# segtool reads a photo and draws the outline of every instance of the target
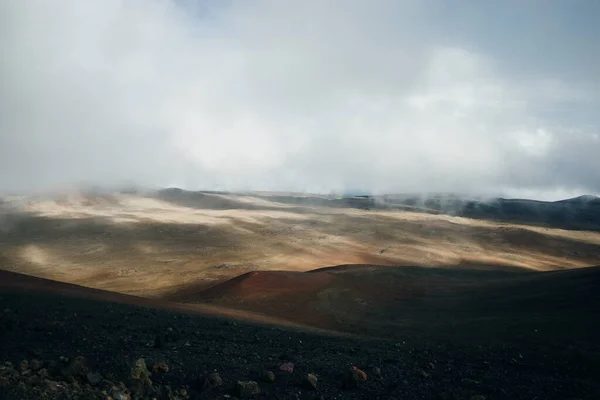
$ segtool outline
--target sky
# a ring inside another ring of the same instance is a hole
[[[359,192],[379,193],[452,192],[555,200],[581,194],[600,194],[600,24],[600,0],[485,1],[465,0],[301,0],[197,0],[0,0],[0,192],[40,191],[83,184],[106,185],[176,186],[193,190],[268,190],[324,193]]]

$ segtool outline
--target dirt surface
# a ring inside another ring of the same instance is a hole
[[[99,373],[111,382],[128,382],[134,362],[142,357],[150,368],[161,361],[168,365],[168,373],[152,375],[152,387],[163,392],[168,385],[173,394],[184,388],[189,398],[236,398],[236,381],[255,380],[260,387],[260,394],[249,398],[280,399],[314,398],[339,399],[596,399],[600,394],[600,354],[597,340],[591,340],[575,327],[559,339],[529,332],[535,339],[528,342],[507,335],[503,341],[492,343],[484,339],[464,341],[451,340],[433,330],[425,330],[418,337],[399,332],[395,341],[372,340],[315,334],[169,310],[160,310],[98,299],[92,300],[52,293],[34,292],[3,288],[0,292],[0,359],[17,365],[24,360],[38,360],[46,365],[69,365],[60,359],[85,356],[90,370]],[[104,398],[100,389],[87,384],[86,378],[69,380],[56,371],[53,383],[29,384],[29,377],[0,382],[0,398],[12,399],[65,398]],[[355,387],[344,388],[344,375],[352,365],[364,370],[369,378]],[[205,377],[214,370],[220,374],[223,385],[210,390],[202,389]],[[317,390],[307,387],[305,377],[309,372],[318,378]],[[280,370],[280,364],[291,361],[295,366],[292,373]],[[274,371],[275,383],[269,383],[264,380],[264,370]]]

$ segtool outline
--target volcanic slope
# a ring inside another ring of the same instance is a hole
[[[600,266],[574,270],[535,272],[525,270],[463,269],[409,267],[385,267],[370,265],[346,265],[307,272],[271,271],[250,272],[208,289],[195,293],[188,289],[170,295],[180,302],[209,304],[250,311],[317,327],[371,336],[394,338],[399,332],[425,336],[434,331],[436,336],[444,335],[455,340],[470,340],[474,337],[502,340],[513,339],[559,338],[571,332],[590,337],[599,334],[600,306]]]
[[[499,332],[502,342],[488,341],[489,337],[476,335],[467,341],[449,340],[432,318],[422,318],[418,336],[399,328],[393,341],[341,336],[232,320],[194,310],[172,308],[163,302],[120,295],[9,273],[0,273],[0,399],[63,399],[68,398],[107,399],[105,389],[118,398],[127,398],[125,387],[137,388],[130,378],[130,370],[141,357],[150,366],[168,366],[166,373],[152,373],[152,390],[157,391],[159,399],[209,399],[236,398],[236,382],[251,380],[258,382],[261,393],[256,398],[289,400],[322,398],[341,399],[486,399],[505,400],[538,398],[552,400],[599,398],[600,351],[597,339],[597,298],[585,297],[597,289],[598,267],[573,271],[540,274],[537,279],[510,280],[511,291],[521,293],[523,301],[509,302],[510,306],[529,304],[524,310],[532,320],[521,329],[529,340]],[[298,280],[305,296],[340,282],[349,275],[367,274],[369,267],[344,267],[311,273],[297,280],[295,274],[260,273],[240,278],[211,291],[227,295],[241,292],[245,298],[258,286],[269,291],[276,283],[282,290],[270,292],[276,296],[289,295],[285,282]],[[589,318],[585,328],[577,318],[565,318],[563,322],[569,328],[551,332],[533,303],[551,301],[550,296],[535,296],[550,289],[558,297],[550,305],[562,312],[582,310]],[[89,370],[105,378],[96,386],[89,386],[90,375],[72,375],[68,360],[80,360],[85,357]],[[366,370],[368,379],[356,386],[344,385],[344,372],[353,366]],[[220,374],[222,385],[208,390],[203,384],[208,374],[215,371]],[[308,372],[318,377],[317,390],[305,384]],[[263,370],[275,371],[275,383],[264,382]],[[281,371],[280,364],[291,361],[295,366],[292,372]],[[460,310],[448,305],[452,317],[458,321],[462,318]],[[497,327],[491,319],[478,319],[477,325]],[[458,323],[468,337],[473,326]],[[497,317],[510,324],[508,314],[499,313]],[[402,313],[411,308],[406,304],[396,312]],[[146,399],[157,397],[148,393],[137,398]],[[26,369],[35,363],[43,369]]]

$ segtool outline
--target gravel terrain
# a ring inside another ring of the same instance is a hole
[[[256,398],[267,399],[550,399],[600,399],[600,349],[598,342],[572,332],[561,341],[545,341],[542,334],[534,341],[467,341],[453,340],[425,329],[420,336],[402,337],[393,341],[365,339],[303,332],[172,311],[50,294],[26,292],[4,288],[0,292],[0,363],[10,362],[0,368],[0,399],[63,399],[112,399],[147,398],[170,399]]]

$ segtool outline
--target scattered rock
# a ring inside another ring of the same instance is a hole
[[[66,390],[66,386],[62,383],[47,379],[46,378],[43,382],[47,389],[54,392],[62,391]]]
[[[86,376],[89,383],[93,386],[95,386],[99,384],[103,379],[102,375],[98,374],[100,373],[93,372],[89,372]]]
[[[294,371],[294,363],[288,362],[287,362],[279,365],[279,369],[282,371],[288,372],[291,373]]]
[[[260,393],[260,389],[258,383],[254,381],[238,381],[236,385],[236,395],[242,398],[251,396],[256,395]]]
[[[41,385],[43,381],[41,377],[38,375],[32,375],[27,379],[27,383],[32,386],[37,386]]]
[[[40,369],[37,373],[40,377],[41,379],[45,379],[49,377],[49,373],[48,373],[47,369],[43,368],[44,369]]]
[[[116,387],[111,388],[110,396],[115,400],[129,400],[132,398],[120,388]]]
[[[486,400],[486,397],[483,395],[475,395],[471,397],[470,400]]]
[[[35,359],[34,359],[29,362],[29,367],[34,371],[38,371],[42,366],[41,362]]]
[[[24,360],[19,363],[19,368],[18,366],[19,372],[21,372],[22,373],[30,369],[29,362],[26,360]]]
[[[86,358],[82,356],[78,356],[69,361],[67,361],[67,365],[62,368],[60,373],[66,378],[77,378],[75,377],[85,378],[88,371]]]
[[[136,361],[131,369],[130,374],[130,383],[129,388],[132,393],[137,397],[144,396],[148,392],[152,385],[152,381],[150,379],[150,373],[147,368],[146,363],[144,359],[141,358]]]
[[[186,389],[184,388],[182,389],[180,389],[177,393],[176,391],[176,396],[172,399],[175,400],[187,400],[190,398]]]
[[[75,381],[71,383],[71,388],[73,392],[79,392],[81,389],[80,385],[76,382],[78,381]]]
[[[382,377],[381,373],[381,369],[378,367],[373,367],[372,370],[374,376],[378,378],[380,378]]]
[[[216,388],[222,386],[223,383],[219,373],[214,372],[216,373],[210,373],[204,380],[203,389],[206,390],[211,390]]]
[[[305,376],[305,382],[308,387],[312,389],[317,389],[317,384],[318,378],[313,374],[310,373]]]
[[[271,371],[264,371],[263,376],[265,381],[269,383],[274,383],[275,381],[275,374]]]
[[[169,369],[168,365],[164,362],[157,362],[159,363],[155,363],[152,368],[152,374],[164,374],[168,372],[170,370]]]
[[[354,366],[353,366],[345,373],[344,384],[344,388],[356,388],[362,382],[367,380],[367,374],[363,371]]]

